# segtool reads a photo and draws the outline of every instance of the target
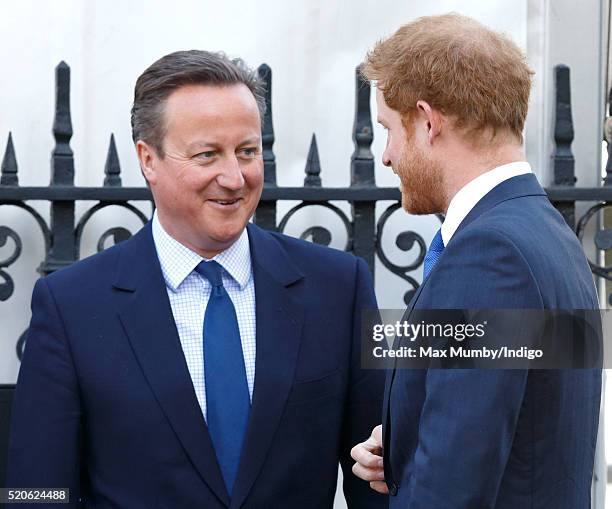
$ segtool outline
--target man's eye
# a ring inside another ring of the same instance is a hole
[[[202,159],[212,159],[216,154],[216,152],[214,151],[205,151],[196,155],[195,157]]]
[[[243,154],[248,157],[251,158],[257,155],[258,153],[258,149],[254,147],[247,147],[249,148],[244,148],[242,151]]]

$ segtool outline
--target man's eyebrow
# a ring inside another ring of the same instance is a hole
[[[245,140],[241,143],[240,142],[239,147],[245,146],[246,145],[259,144],[261,139],[259,136],[257,136],[255,137],[249,138]]]
[[[188,144],[186,148],[190,152],[200,150],[204,148],[214,150],[219,150],[223,148],[222,144],[215,142],[204,140],[198,140]],[[238,145],[238,149],[247,145],[259,145],[261,140],[260,136],[254,136],[243,141]]]
[[[196,150],[204,147],[208,147],[216,149],[217,149],[221,146],[218,143],[206,141],[207,140],[197,140],[199,141],[192,142],[187,145],[187,149],[190,150]]]

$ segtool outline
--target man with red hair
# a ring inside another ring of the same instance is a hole
[[[590,270],[578,240],[559,213],[553,208],[522,153],[522,133],[527,112],[532,75],[519,48],[509,39],[468,18],[453,14],[422,18],[404,26],[369,52],[362,73],[377,84],[378,121],[387,129],[388,137],[382,161],[400,177],[404,209],[413,214],[445,214],[445,219],[425,256],[423,281],[407,311],[436,309],[508,309],[513,310],[598,309],[598,301]],[[590,507],[590,493],[601,391],[601,370],[456,369],[393,369],[388,373],[382,422],[367,441],[353,448],[354,474],[370,482],[373,489],[390,493],[390,507],[417,509],[550,508],[585,509]]]

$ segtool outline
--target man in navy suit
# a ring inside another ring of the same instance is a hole
[[[249,223],[262,193],[261,117],[264,105],[260,81],[243,63],[212,52],[186,51],[167,55],[148,68],[137,80],[131,125],[140,165],[156,203],[154,218],[132,238],[38,281],[32,297],[32,319],[14,400],[6,486],[13,488],[69,488],[72,508],[80,499],[86,508],[254,508],[332,508],[340,463],[344,470],[344,493],[350,508],[383,508],[389,501],[350,474],[352,444],[364,438],[380,418],[384,380],[382,373],[360,369],[360,310],[376,306],[370,274],[364,261],[345,253],[265,231]]]
[[[363,72],[377,83],[378,121],[389,131],[383,162],[401,178],[403,207],[412,214],[442,213],[446,216],[425,257],[423,282],[408,306],[407,318],[413,310],[446,309],[598,309],[598,300],[589,266],[574,234],[548,200],[522,153],[522,132],[527,109],[532,75],[519,49],[511,41],[468,18],[456,15],[424,17],[400,28],[393,36],[379,43],[367,57]],[[588,509],[600,402],[601,370],[439,369],[392,369],[387,377],[382,425],[375,428],[370,438],[353,449],[355,474],[371,483],[373,489],[390,494],[391,508],[430,509],[520,509],[525,508]]]

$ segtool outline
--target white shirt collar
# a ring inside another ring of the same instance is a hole
[[[204,258],[182,244],[167,233],[162,226],[155,210],[152,221],[152,232],[157,253],[166,285],[175,293],[183,281]],[[245,228],[239,238],[227,249],[213,257],[238,284],[242,291],[252,277],[250,249],[248,234]]]
[[[476,204],[495,187],[505,181],[513,177],[525,174],[532,173],[530,163],[523,161],[519,161],[502,165],[486,172],[472,180],[459,190],[451,200],[445,218],[444,222],[441,227],[441,234],[444,246],[447,246],[452,237],[462,222]]]

